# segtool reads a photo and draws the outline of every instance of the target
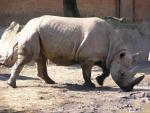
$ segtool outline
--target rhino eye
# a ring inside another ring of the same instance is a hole
[[[123,56],[124,58],[126,53],[124,52],[120,54],[120,57],[122,60]]]

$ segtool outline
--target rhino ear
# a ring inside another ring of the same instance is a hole
[[[121,52],[119,55],[120,59],[123,59],[125,57],[126,53],[127,52]]]

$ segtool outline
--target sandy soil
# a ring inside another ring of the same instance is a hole
[[[82,86],[83,82],[82,74],[80,66],[77,65],[69,67],[50,65],[48,68],[49,76],[58,83],[57,84],[51,85],[46,84],[36,76],[36,66],[26,66],[21,73],[21,76],[18,77],[17,84],[18,87],[14,89],[8,86],[6,83],[7,80],[10,75],[10,69],[6,68],[0,68],[0,113],[58,113],[125,113],[131,112],[146,113],[150,113],[150,107],[149,109],[150,103],[150,77],[147,73],[143,81],[139,85],[134,88],[134,91],[130,92],[124,92],[120,90],[110,77],[107,78],[103,87],[100,86],[96,83],[95,78],[101,71],[99,67],[94,67],[92,73],[92,79],[94,83],[98,86],[94,89],[89,89]]]

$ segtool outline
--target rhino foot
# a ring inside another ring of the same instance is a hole
[[[13,82],[9,80],[8,79],[7,84],[13,88],[16,88],[16,82]]]
[[[86,83],[86,82],[82,85],[88,88],[95,88],[95,84],[91,82],[92,83]]]
[[[54,81],[50,79],[51,80],[45,80],[45,83],[50,84],[55,84],[55,82]]]
[[[97,81],[99,85],[103,86],[104,80],[105,78],[102,76],[98,76],[96,77],[96,81]]]

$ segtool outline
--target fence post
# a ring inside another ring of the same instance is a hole
[[[135,11],[134,6],[134,0],[120,0],[120,17],[124,17],[128,19],[127,20],[133,21],[134,19],[134,11],[135,13],[134,9]]]
[[[116,0],[116,17],[120,18],[120,0]]]

